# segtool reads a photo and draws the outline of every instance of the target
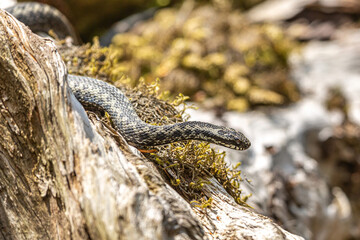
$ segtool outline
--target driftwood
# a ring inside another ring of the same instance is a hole
[[[209,180],[213,183],[205,188],[206,194],[214,199],[211,209],[203,210],[193,208],[172,189],[160,176],[153,164],[126,143],[121,136],[105,127],[94,116],[90,121],[84,110],[74,97],[67,86],[66,77],[66,69],[52,40],[40,38],[6,12],[0,10],[0,239],[245,239],[302,239],[285,231],[271,220],[237,204],[213,178]]]

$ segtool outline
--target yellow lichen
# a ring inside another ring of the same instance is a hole
[[[239,112],[243,112],[247,111],[249,107],[249,103],[248,103],[247,99],[246,99],[242,97],[238,97],[240,98],[235,98],[228,101],[227,106],[228,109],[230,110],[234,110]]]
[[[248,93],[249,101],[253,104],[282,104],[284,101],[284,97],[279,94],[275,92],[269,90],[256,88],[257,87],[254,87],[250,89]]]

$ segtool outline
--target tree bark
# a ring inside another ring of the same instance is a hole
[[[152,163],[127,144],[118,133],[106,127],[94,115],[89,119],[84,110],[68,88],[66,80],[66,69],[52,40],[39,37],[5,11],[0,10],[0,239],[241,239],[245,238],[262,239],[302,239],[285,231],[271,220],[237,204],[214,178],[209,180],[213,183],[205,187],[204,191],[214,199],[212,207],[206,211],[193,208],[165,182]]]

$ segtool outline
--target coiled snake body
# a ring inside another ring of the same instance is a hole
[[[250,142],[242,133],[231,128],[215,125],[203,122],[191,121],[169,125],[157,126],[150,125],[142,121],[137,115],[130,102],[120,90],[113,86],[105,82],[92,78],[72,75],[68,75],[67,80],[71,90],[77,99],[85,106],[89,105],[104,110],[109,114],[116,129],[126,140],[130,144],[136,147],[141,148],[165,144],[185,140],[201,140],[221,145],[232,149],[241,150],[245,150],[250,146]],[[36,19],[34,15],[40,11],[44,18],[55,19],[60,18],[52,21],[66,25],[59,28],[64,30],[60,34],[56,32],[59,36],[69,35],[74,36],[69,29],[73,27],[66,26],[69,24],[65,17],[57,10],[44,4],[34,3],[23,3],[21,7],[16,7],[5,9],[16,17],[17,17],[26,24],[39,26],[31,16]],[[41,11],[45,6],[47,11]],[[31,29],[34,31],[40,31],[40,29]],[[48,30],[47,28],[42,31]]]

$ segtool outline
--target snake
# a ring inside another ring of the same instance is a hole
[[[189,140],[198,140],[216,144],[232,149],[239,150],[244,150],[250,147],[251,144],[244,134],[232,128],[199,121],[188,121],[166,125],[150,125],[139,118],[130,101],[121,90],[112,85],[101,80],[85,76],[80,76],[67,74],[66,78],[69,88],[76,98],[85,108],[88,106],[107,112],[116,131],[120,133],[129,144],[139,149],[182,141]],[[29,26],[32,31],[37,32],[45,32],[51,29],[60,37],[64,37],[68,36],[75,37],[76,35],[71,25],[64,15],[56,9],[45,4],[28,2],[19,4],[12,7],[5,9],[7,11],[20,21]],[[45,27],[40,27],[42,22],[46,22]],[[55,22],[58,26],[52,26]]]
[[[72,38],[75,44],[77,44],[80,42],[75,30],[70,22],[65,15],[55,8],[49,5],[41,3],[33,2],[25,2],[21,3],[18,3],[12,6],[4,9],[11,14],[21,22],[28,26],[32,31],[40,35],[47,35],[50,30],[51,30],[56,34],[59,39],[65,39],[68,35]]]

